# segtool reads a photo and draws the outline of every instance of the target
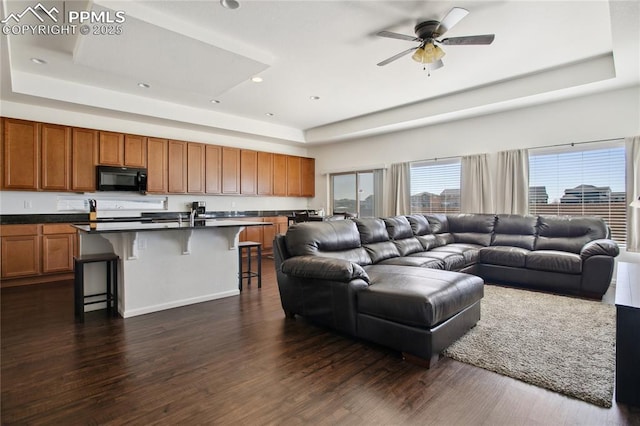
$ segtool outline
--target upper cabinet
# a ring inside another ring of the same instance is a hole
[[[273,154],[265,152],[257,152],[257,195],[273,195]]]
[[[255,195],[257,192],[257,152],[250,150],[241,150],[240,174],[241,178],[240,184],[241,194],[246,195]]]
[[[300,157],[289,156],[287,159],[287,196],[301,196],[301,161]]]
[[[71,130],[69,127],[43,123],[41,126],[41,135],[40,156],[41,160],[40,183],[41,190],[60,191],[69,191],[71,187]]]
[[[222,149],[220,146],[210,145],[205,145],[205,192],[208,194],[220,194],[222,191],[222,172],[221,165],[222,153]]]
[[[145,168],[147,167],[147,138],[142,136],[132,135],[124,135],[124,166],[128,167]]]
[[[40,124],[35,122],[4,118],[3,121],[3,142],[2,146],[3,156],[3,189],[32,190],[38,190],[38,174],[40,135]]]
[[[311,158],[301,158],[301,196],[306,197],[315,197],[315,159]]]
[[[276,196],[287,196],[287,160],[288,156],[283,154],[273,154],[272,162],[273,172],[272,190],[272,194]]]
[[[96,191],[96,165],[147,168],[147,192],[157,194],[212,194],[313,197],[315,193],[315,159],[192,142],[178,141],[113,132],[88,129],[8,118],[1,118],[0,123],[1,146],[0,153],[0,174],[2,190],[14,190],[92,192]]]
[[[72,183],[71,187],[72,191],[83,192],[92,192],[96,190],[96,176],[95,167],[97,163],[97,158],[98,132],[90,129],[72,128]]]
[[[205,193],[205,145],[198,143],[187,143],[187,193]]]
[[[119,166],[124,166],[124,134],[119,133],[99,131],[98,163],[102,165]]]
[[[240,148],[222,147],[222,161],[221,159],[222,169],[221,173],[222,179],[222,194],[240,194]]]
[[[187,142],[170,140],[168,143],[168,193],[185,193],[187,190]]]
[[[148,138],[147,143],[147,192],[152,193],[168,193],[168,142],[166,139]]]

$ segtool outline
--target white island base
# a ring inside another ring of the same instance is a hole
[[[178,224],[127,224],[119,223],[99,224],[96,230],[85,226],[77,226],[80,230],[80,251],[81,255],[111,252],[117,254],[120,258],[118,273],[118,306],[120,315],[125,318],[235,295],[239,295],[237,242],[240,231],[246,226],[264,226],[264,223],[229,221],[207,221],[207,226],[185,227]],[[105,292],[105,267],[100,264],[85,265],[85,294]],[[104,308],[104,304],[87,305],[87,311],[91,305],[97,309]]]

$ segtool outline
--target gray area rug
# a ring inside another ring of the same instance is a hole
[[[598,302],[523,290],[486,285],[484,298],[481,303],[481,319],[474,328],[447,349],[443,354],[454,359],[604,407],[611,407],[612,403],[615,363],[615,306]]]

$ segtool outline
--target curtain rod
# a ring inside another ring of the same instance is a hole
[[[540,149],[556,147],[567,146],[571,146],[585,144],[594,143],[615,141],[620,140],[624,141],[624,137],[618,137],[616,138],[612,138],[606,139],[585,141],[579,142],[574,142],[543,146],[528,148],[526,149]],[[430,161],[434,161],[451,159],[462,158],[462,155],[456,156],[436,157],[432,158],[412,161],[409,163],[416,163]]]
[[[558,144],[544,146],[536,147],[530,148],[532,149],[545,148],[557,147],[566,146],[571,146],[585,144],[594,143],[607,142],[619,140],[624,140],[624,137],[617,137],[619,138],[614,138],[595,140],[586,141],[578,142],[574,142]]]

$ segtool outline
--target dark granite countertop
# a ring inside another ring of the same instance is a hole
[[[139,221],[100,223],[95,224],[95,228],[90,225],[72,225],[76,228],[83,232],[92,234],[149,231],[183,230],[214,229],[229,227],[264,226],[272,226],[272,223],[260,222],[241,221],[229,219],[211,219],[207,220],[198,220],[193,227],[188,221],[184,222],[172,221]]]
[[[22,214],[0,215],[0,225],[19,224],[60,223],[89,223],[89,213],[57,213],[55,214]],[[303,212],[306,210],[258,210],[254,211],[207,211],[205,218],[218,219],[226,218],[230,219],[248,217],[292,216],[294,212]],[[176,221],[180,214],[183,220],[188,221],[189,216],[189,212],[154,212],[152,213],[144,213],[140,216],[128,217],[98,218],[97,222],[150,222],[154,220],[171,220]]]

